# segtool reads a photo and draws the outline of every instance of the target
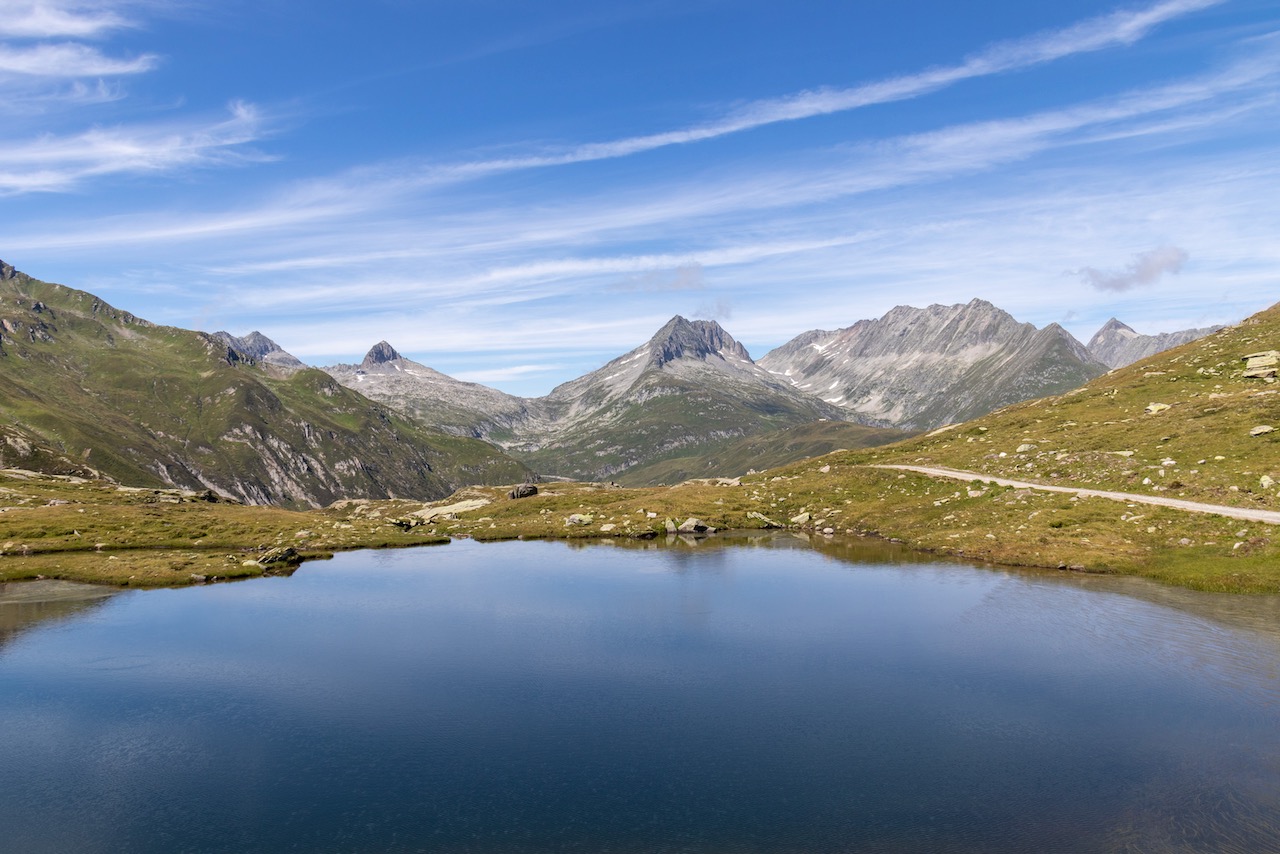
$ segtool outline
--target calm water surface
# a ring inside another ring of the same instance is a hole
[[[1139,585],[926,562],[876,547],[815,550],[794,539],[770,538],[730,547],[712,542],[643,549],[556,543],[458,544],[429,549],[348,554],[283,578],[91,599],[26,595],[16,584],[0,592],[0,851],[854,852],[1279,852],[1280,833],[1280,643],[1274,599],[1214,610],[1214,599]]]

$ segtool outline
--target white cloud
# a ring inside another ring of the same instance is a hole
[[[264,135],[264,121],[254,105],[236,102],[229,105],[230,116],[224,120],[94,129],[72,136],[62,137],[47,136],[21,143],[0,143],[0,196],[40,191],[63,191],[71,188],[88,178],[112,174],[152,172],[244,159],[248,156],[239,147]]]
[[[1166,275],[1179,273],[1190,256],[1185,250],[1175,246],[1163,246],[1134,256],[1130,263],[1122,270],[1103,271],[1092,267],[1086,267],[1073,272],[1092,287],[1106,291],[1126,291],[1134,288],[1153,284]]]
[[[109,31],[129,26],[131,22],[118,11],[123,4],[116,2],[88,2],[71,0],[0,0],[0,37],[39,38],[67,37],[80,38],[95,38]]]
[[[0,53],[0,73],[56,78],[76,78],[127,75],[149,71],[157,65],[158,58],[150,53],[127,59],[119,59],[106,56],[96,48],[78,43],[40,44],[27,47],[15,47],[11,44],[3,44]]]
[[[490,384],[525,379],[534,376],[542,376],[562,370],[565,366],[561,364],[530,364],[507,366],[496,368],[480,369],[460,372],[453,374],[454,378],[468,382]]]

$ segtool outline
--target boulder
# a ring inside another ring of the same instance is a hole
[[[537,487],[532,484],[527,483],[516,486],[508,493],[508,497],[513,500],[535,496],[539,493]]]
[[[301,559],[296,550],[291,547],[275,547],[268,550],[261,556],[257,559],[256,563],[261,566],[268,566],[274,564],[287,564],[298,563]]]
[[[1145,413],[1151,415],[1157,414],[1169,409],[1170,405],[1162,403],[1153,402],[1145,408]]]
[[[779,528],[783,527],[781,524],[773,520],[761,513],[756,511],[751,511],[747,513],[747,518],[757,520],[763,523],[765,528]]]
[[[1280,367],[1280,351],[1270,350],[1249,354],[1241,357],[1245,364],[1245,371],[1243,375],[1246,378],[1253,378],[1266,379],[1276,377],[1278,367]]]
[[[803,512],[793,517],[790,520],[792,524],[803,525],[809,523],[812,518],[810,512]]]
[[[590,524],[593,520],[593,516],[589,514],[581,514],[575,513],[566,518],[565,524],[569,526],[578,526]]]
[[[1250,436],[1257,437],[1273,432],[1275,428],[1268,425],[1259,425],[1250,430]]]
[[[677,531],[680,533],[713,533],[716,529],[705,524],[700,520],[691,516],[678,526]]]

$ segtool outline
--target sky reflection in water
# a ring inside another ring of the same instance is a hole
[[[354,553],[304,567],[294,577],[171,591],[127,592],[68,618],[18,629],[0,649],[1,825],[13,850],[831,851],[973,851],[1280,850],[1279,634],[1187,610],[1214,602],[1138,585],[924,562],[886,546],[817,549],[774,537],[749,547],[626,548],[555,543],[458,544],[423,550]]]

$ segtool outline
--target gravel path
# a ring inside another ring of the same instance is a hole
[[[876,468],[900,470],[963,481],[973,481],[980,480],[1006,486],[1070,494],[1086,497],[1099,497],[1123,502],[1147,504],[1272,524],[1280,524],[1280,512],[1201,503],[1171,498],[1061,486],[1050,485],[1000,478],[985,474],[944,468],[906,465],[877,465]]]

